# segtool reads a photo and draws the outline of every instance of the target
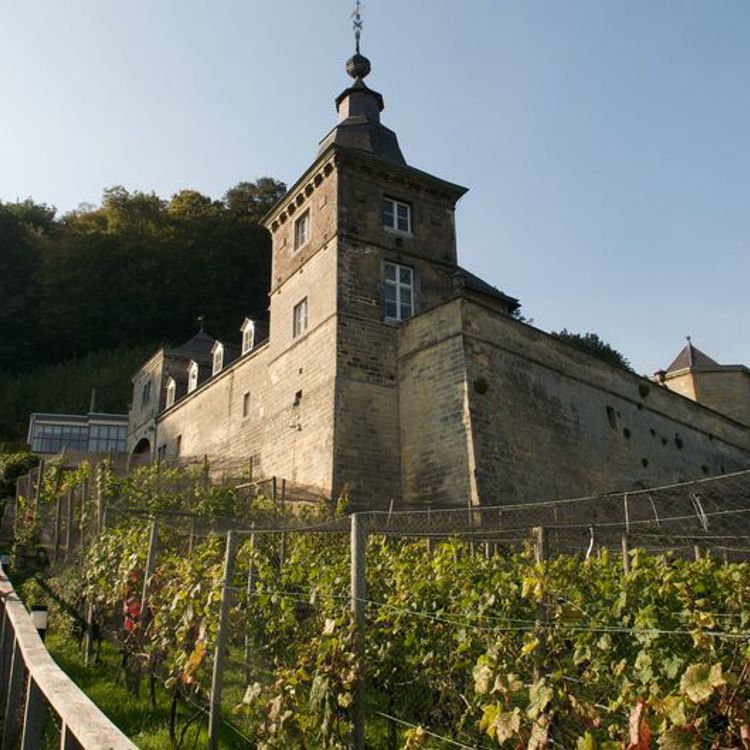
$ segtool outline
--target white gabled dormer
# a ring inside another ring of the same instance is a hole
[[[170,377],[167,382],[166,395],[166,408],[170,407],[174,404],[176,395],[176,382],[174,378]]]
[[[191,359],[188,369],[188,381],[187,392],[190,393],[196,389],[198,384],[199,366],[197,361]]]
[[[216,341],[211,350],[212,358],[212,375],[215,375],[220,372],[223,367],[224,357],[224,346],[220,341]]]
[[[255,322],[246,317],[240,329],[242,336],[242,347],[241,352],[243,355],[252,350],[255,342]]]

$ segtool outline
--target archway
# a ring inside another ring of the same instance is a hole
[[[145,465],[151,462],[151,445],[149,439],[144,437],[139,440],[132,451],[129,461],[129,468],[135,468]]]

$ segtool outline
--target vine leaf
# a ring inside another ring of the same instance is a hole
[[[704,663],[700,663],[689,666],[684,673],[680,682],[680,689],[692,702],[699,704],[709,699],[716,688],[725,684],[720,663],[710,666]]]
[[[700,746],[690,728],[685,726],[674,726],[662,734],[659,740],[659,747],[663,750],[700,750]]]

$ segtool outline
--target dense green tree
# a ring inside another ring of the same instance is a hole
[[[0,332],[0,369],[16,370],[25,367],[35,359],[36,311],[39,299],[37,275],[41,259],[41,242],[55,230],[54,219],[55,209],[43,204],[37,204],[30,200],[10,204],[0,204]]]
[[[551,335],[589,354],[613,365],[623,368],[632,372],[633,369],[628,360],[624,355],[605,342],[595,333],[591,332],[583,334],[572,333],[564,329],[558,332],[551,332]]]
[[[286,193],[287,189],[284,183],[269,177],[263,177],[253,182],[241,182],[226,192],[224,196],[224,202],[228,210],[235,213],[247,216],[258,223],[263,217],[281,198]]]
[[[55,239],[44,246],[38,277],[41,293],[38,319],[41,345],[40,360],[57,361],[67,356],[159,339],[179,341],[192,335],[198,314],[206,317],[212,331],[229,340],[238,339],[238,328],[245,315],[262,318],[267,316],[267,297],[270,272],[270,238],[249,213],[238,213],[194,190],[182,190],[166,202],[154,194],[130,192],[119,186],[106,190],[100,208],[82,209],[65,216]]]
[[[257,222],[285,192],[284,184],[270,178],[262,178],[254,182],[243,182],[228,191],[223,200],[214,200],[194,190],[183,190],[166,200],[157,195],[116,186],[105,190],[99,206],[84,205],[57,220],[54,208],[28,200],[0,206],[0,375],[7,386],[10,374],[80,357],[95,352],[137,347],[145,343],[164,340],[179,343],[195,333],[197,316],[204,316],[211,331],[228,341],[239,341],[239,327],[244,317],[266,318],[270,275],[270,235]],[[65,399],[45,399],[43,408],[37,390],[26,391],[18,385],[12,418],[0,412],[1,430],[9,440],[23,436],[10,434],[23,423],[29,411],[70,407]]]

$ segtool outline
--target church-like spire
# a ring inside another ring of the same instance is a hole
[[[371,72],[371,65],[369,60],[360,53],[360,40],[363,24],[361,13],[362,6],[360,0],[357,0],[355,8],[352,14],[354,35],[355,39],[355,54],[346,62],[346,69],[349,75],[356,80],[364,79]]]
[[[395,134],[380,123],[380,113],[384,108],[383,97],[365,84],[364,80],[371,71],[371,65],[369,59],[360,53],[360,41],[363,24],[361,15],[362,3],[358,0],[352,14],[355,42],[355,54],[347,60],[346,71],[355,81],[336,98],[336,104],[338,115],[338,124],[320,143],[320,152],[324,151],[332,142],[345,147],[366,151],[382,159],[400,164],[406,164]]]

